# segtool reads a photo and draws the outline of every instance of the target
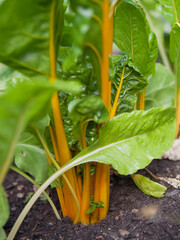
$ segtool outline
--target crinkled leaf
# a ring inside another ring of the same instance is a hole
[[[77,99],[71,102],[68,107],[69,114],[74,123],[82,122],[82,123],[88,120],[92,120],[99,124],[105,122],[109,115],[109,113],[105,105],[100,97],[96,96],[88,96],[82,99]]]
[[[146,194],[150,196],[156,197],[157,198],[161,198],[163,197],[165,192],[167,189],[166,187],[162,185],[151,180],[150,179],[139,174],[133,174],[132,177],[133,181],[135,182],[136,186]]]
[[[168,20],[172,25],[175,22],[179,22],[180,20],[180,1],[178,0],[159,0],[157,1],[158,5],[158,9],[162,15],[163,15],[166,20]]]
[[[73,123],[73,129],[74,135],[78,138],[76,139],[81,139],[81,127],[83,127],[86,121],[93,121],[100,124],[104,122],[105,122],[109,115],[109,113],[104,103],[100,97],[96,96],[88,96],[82,99],[77,99],[71,102],[68,107],[69,113],[69,115]]]
[[[126,175],[131,174],[147,166],[152,160],[152,159],[161,157],[164,152],[171,147],[174,141],[175,131],[175,108],[170,107],[165,109],[158,108],[154,108],[147,111],[134,111],[130,113],[123,113],[107,121],[107,122],[101,129],[99,139],[91,146],[87,148],[77,155],[72,161],[72,165],[80,164],[86,162],[95,162],[93,161],[110,164],[121,174]]]
[[[165,67],[161,64],[157,62],[156,67],[155,75],[149,79],[149,83],[147,87],[146,86],[145,97],[145,105],[146,109],[149,109],[153,107],[166,107],[173,106],[174,104],[175,83],[175,75],[171,72]]]
[[[117,114],[120,113],[130,111],[132,110],[136,102],[137,98],[135,94],[141,93],[144,88],[147,84],[147,80],[139,73],[132,68],[127,65],[129,61],[129,60],[128,56],[124,54],[119,54],[121,55],[114,55],[111,57],[112,71],[111,79],[112,83],[112,89],[111,91],[112,95],[111,100],[113,105],[113,103],[116,95],[117,89],[120,83],[121,78],[123,69],[123,67],[125,67],[125,71],[121,90],[118,102],[117,113]]]
[[[4,190],[3,186],[0,186],[0,230],[2,226],[3,227],[7,221],[9,217],[10,212],[9,207],[8,201],[6,195],[5,191]]]
[[[170,34],[170,57],[173,63],[175,63],[176,69],[177,86],[178,88],[180,85],[180,23],[175,23],[172,28],[172,30]]]
[[[46,78],[50,76],[50,34],[51,30],[55,32],[53,37],[55,46],[59,43],[63,26],[63,0],[56,1],[52,1],[40,0],[36,1],[32,0],[25,0],[20,2],[17,0],[7,0],[2,2],[0,6],[0,35],[3,36],[0,40],[0,61],[9,66],[19,71],[28,76],[38,79],[42,77]],[[54,29],[50,29],[54,17],[55,20]],[[56,50],[56,56],[57,54],[57,49]]]
[[[92,214],[90,213],[95,212],[93,211],[97,208],[104,208],[104,204],[103,201],[98,201],[100,202],[94,201],[93,200],[93,196],[91,196],[90,199],[90,207],[86,212],[86,214]]]
[[[39,140],[31,133],[27,132],[23,132],[21,135],[15,150],[15,163],[22,171],[27,172],[33,176],[35,178],[36,182],[40,184],[44,182],[48,177],[48,161],[44,150]]]
[[[133,1],[128,0],[124,0],[117,8],[114,19],[114,41],[121,51],[126,51],[131,57],[132,61],[129,65],[142,74],[148,77],[154,72],[155,63],[157,58],[158,52],[158,48],[156,39],[155,35],[151,32],[143,10],[141,6]]]

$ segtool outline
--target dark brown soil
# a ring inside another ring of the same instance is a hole
[[[130,177],[111,175],[111,184],[110,207],[108,216],[98,224],[91,226],[79,225],[73,225],[68,218],[62,219],[62,221],[58,221],[54,215],[47,201],[37,201],[24,221],[15,239],[18,240],[52,240],[60,239],[71,240],[78,240],[105,239],[109,240],[138,239],[154,239],[163,240],[174,239],[172,240],[180,239],[180,191],[166,184],[165,184],[168,188],[165,197],[161,199],[157,199],[147,196],[137,188]],[[24,201],[26,196],[33,191],[33,186],[16,173],[10,171],[5,182],[5,188],[8,195],[11,211],[11,216],[5,227],[5,229],[8,233],[12,227],[17,217],[20,213],[24,206]],[[180,171],[180,161],[175,162],[166,160],[154,160],[148,168],[156,175],[166,177],[179,177]],[[53,200],[57,206],[59,206],[57,197],[55,192],[53,190],[52,195]],[[143,170],[140,172],[149,177],[151,177]],[[60,212],[60,207],[58,209]]]

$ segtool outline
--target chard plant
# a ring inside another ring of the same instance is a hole
[[[25,177],[39,188],[29,201],[17,220],[7,239],[13,239],[20,225],[37,198],[43,193],[51,205],[57,217],[60,217],[51,199],[47,196],[45,189],[49,186],[56,189],[61,207],[63,217],[69,216],[73,223],[93,224],[102,220],[108,214],[110,185],[110,165],[123,175],[130,175],[138,187],[148,195],[161,198],[167,188],[136,173],[140,169],[145,168],[154,158],[158,158],[173,145],[175,133],[176,109],[171,106],[151,108],[145,112],[145,88],[149,83],[154,87],[152,78],[160,78],[155,68],[158,52],[158,45],[159,39],[151,29],[147,20],[147,15],[138,1],[128,0],[93,0],[89,1],[81,0],[25,0],[21,2],[17,0],[5,0],[0,2],[0,57],[1,67],[0,78],[1,82],[0,95],[0,191],[0,234],[5,238],[4,226],[9,216],[8,202],[2,185],[10,168]],[[179,78],[178,31],[179,23],[175,23],[171,35],[171,58],[176,67],[177,84]],[[168,84],[164,75],[164,83]]]

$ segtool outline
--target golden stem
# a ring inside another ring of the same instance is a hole
[[[62,119],[60,111],[59,104],[58,93],[56,92],[53,96],[51,101],[55,126],[55,130],[57,142],[57,146],[59,158],[62,167],[65,163],[67,163],[71,158],[71,154],[68,145],[65,133]],[[63,185],[64,194],[64,198],[66,209],[66,213],[74,222],[77,217],[78,213],[78,207],[70,189],[71,187],[73,190],[73,194],[76,193],[75,181],[74,179],[73,170],[71,169],[66,173],[67,179],[70,184],[71,185],[68,185],[66,180]],[[56,0],[52,0],[52,5],[50,17],[50,45],[49,49],[50,53],[50,64],[51,74],[50,81],[55,83],[56,79],[56,60],[55,56],[54,35],[54,23],[56,3]]]
[[[85,165],[84,163],[83,174],[83,181],[82,198],[82,202],[80,215],[81,223],[84,224],[89,224],[89,214],[86,214],[86,212],[89,208],[90,206],[90,202],[91,182],[90,165],[90,163],[86,163]],[[82,144],[84,150],[87,147],[86,136],[87,123],[84,123],[86,124],[81,126]]]
[[[122,75],[120,81],[119,87],[116,94],[112,109],[111,108],[110,118],[113,118],[115,116],[118,104],[117,105],[120,94],[123,82],[125,70],[125,67],[123,67],[123,70]]]
[[[140,96],[140,105],[139,110],[144,110],[145,106],[145,89],[144,87],[142,94]]]
[[[65,203],[64,200],[63,191],[60,183],[59,182],[60,186],[56,188],[56,189],[60,203],[63,216],[63,217],[67,216],[66,211]],[[49,127],[50,131],[53,147],[57,161],[59,161],[58,151],[57,146],[57,142],[54,130],[52,126],[50,124]],[[49,154],[46,154],[50,165],[51,161],[48,155]]]

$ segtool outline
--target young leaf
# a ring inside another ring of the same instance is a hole
[[[173,63],[175,63],[176,67],[177,86],[179,89],[180,83],[180,23],[175,23],[172,28],[172,30],[170,34],[170,57]]]
[[[146,194],[150,196],[156,197],[157,198],[161,198],[163,197],[165,192],[167,189],[166,187],[160,184],[150,180],[150,179],[139,174],[134,174],[133,173],[132,178],[138,188],[140,189]]]
[[[124,53],[120,53],[120,55],[113,55],[111,58],[111,63],[112,73],[111,77],[112,85],[112,89],[111,91],[112,95],[111,99],[113,103],[117,92],[117,87],[118,87],[120,83],[123,70],[124,65],[125,66],[125,70],[122,87],[121,90],[118,102],[118,106],[116,111],[117,115],[119,113],[130,111],[132,110],[136,102],[137,98],[135,94],[141,93],[144,88],[145,88],[147,84],[147,80],[139,73],[134,70],[133,68],[128,66],[129,58]]]
[[[136,70],[147,77],[153,73],[158,53],[158,48],[156,39],[155,35],[151,32],[143,10],[141,6],[133,1],[129,0],[124,0],[117,8],[114,19],[114,41],[121,51],[125,51],[131,56],[132,62],[130,65]]]
[[[99,138],[95,144],[85,149],[74,158],[69,166],[76,164],[76,160],[79,164],[87,162],[94,162],[94,161],[112,165],[120,174],[126,175],[134,173],[139,169],[141,169],[148,165],[152,160],[152,159],[161,157],[164,152],[171,147],[174,141],[175,129],[175,108],[171,107],[165,109],[157,108],[150,109],[149,111],[134,111],[130,113],[123,113],[107,121],[107,122],[101,129]]]
[[[9,217],[10,212],[9,211],[9,206],[5,191],[4,190],[3,186],[0,186],[0,230],[2,226],[3,227],[7,221]]]
[[[69,104],[68,109],[70,116],[74,123],[83,122],[87,120],[92,120],[100,124],[101,123],[105,122],[109,115],[109,113],[101,98],[97,96],[88,96],[82,99],[77,99],[73,101]]]
[[[92,214],[90,213],[95,212],[93,211],[97,208],[104,208],[104,204],[103,201],[98,201],[100,202],[93,201],[93,196],[91,196],[90,199],[90,207],[86,212],[86,214]]]
[[[21,135],[16,147],[15,154],[15,163],[17,167],[24,171],[29,173],[35,178],[36,182],[40,184],[42,183],[47,179],[48,175],[48,161],[44,150],[39,140],[32,134],[28,132],[23,132]]]
[[[153,107],[166,107],[173,106],[174,104],[175,83],[175,78],[174,74],[161,64],[157,62],[156,67],[155,75],[149,79],[149,83],[147,87],[146,86],[145,97],[145,105],[146,109],[149,109]]]
[[[160,12],[164,17],[167,20],[172,24],[175,22],[179,22],[180,20],[180,1],[178,0],[160,0],[156,1],[158,2],[158,8]]]
[[[38,1],[30,0],[25,0],[21,2],[17,0],[6,0],[1,3],[0,8],[0,35],[3,36],[0,40],[0,61],[9,66],[19,71],[28,76],[37,78],[38,79],[44,76],[46,78],[50,76],[50,31],[54,31],[54,38],[55,46],[57,46],[60,39],[63,26],[63,0],[56,1],[58,0],[45,1],[47,0]],[[52,29],[52,24],[55,19],[54,29]],[[56,56],[57,54],[57,49],[56,50]]]

